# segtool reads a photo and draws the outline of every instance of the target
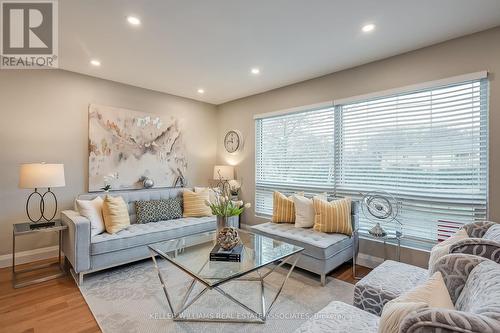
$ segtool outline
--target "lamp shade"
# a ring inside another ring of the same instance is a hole
[[[31,164],[21,164],[19,171],[19,187],[28,189],[61,187],[65,186],[64,164],[33,163]]]
[[[232,166],[218,165],[214,166],[213,179],[217,179],[228,180],[233,180],[234,178],[234,167]]]

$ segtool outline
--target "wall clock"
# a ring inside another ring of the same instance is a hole
[[[229,130],[226,134],[224,140],[224,146],[227,152],[232,153],[233,153],[241,149],[243,144],[243,138],[241,133],[237,130]]]

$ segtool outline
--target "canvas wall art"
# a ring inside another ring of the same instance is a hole
[[[146,177],[154,182],[154,187],[173,187],[178,176],[184,174],[187,168],[186,153],[178,120],[172,116],[163,116],[113,107],[90,104],[89,112],[89,191],[99,191],[106,185],[110,185],[112,190],[139,189],[144,187],[143,181]]]

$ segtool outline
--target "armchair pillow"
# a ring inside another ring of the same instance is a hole
[[[122,197],[112,197],[108,195],[105,197],[102,208],[104,221],[107,233],[113,234],[128,227],[130,224],[130,218],[128,212],[127,204],[125,202]]]
[[[336,200],[329,202],[317,198],[313,198],[314,209],[315,213],[314,227],[313,228],[315,231],[329,233],[342,233],[351,236],[353,231],[351,221],[351,198],[345,198]]]
[[[91,235],[94,236],[100,234],[106,230],[102,214],[103,199],[99,196],[92,200],[76,200],[76,206],[78,211],[80,215],[86,217],[90,221],[91,231]]]
[[[298,194],[295,194],[291,197],[294,203],[295,211],[295,227],[300,228],[310,228],[314,226],[314,222],[315,214],[313,200],[302,195]],[[315,198],[327,201],[327,193],[321,193],[313,197]]]
[[[460,241],[469,237],[465,229],[460,229],[458,232],[444,241],[435,245],[432,249],[430,253],[429,264],[429,274],[433,271],[432,269],[439,260],[439,259],[448,254],[449,254],[451,246]]]
[[[400,296],[395,299],[390,301],[384,306],[381,317],[379,328],[379,332],[384,333],[398,333],[404,318],[411,313],[418,310],[424,309],[428,307],[437,308],[454,309],[454,307],[443,278],[440,272],[436,272],[423,284]]]

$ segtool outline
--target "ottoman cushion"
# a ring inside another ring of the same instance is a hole
[[[311,228],[295,228],[293,224],[281,223],[283,224],[271,223],[264,223],[250,227],[251,231],[275,239],[287,242],[304,248],[303,255],[309,256],[321,260],[327,259],[332,257],[352,246],[352,238],[344,234],[332,233],[324,233],[315,231]]]
[[[384,305],[389,301],[399,296],[405,292],[426,281],[428,277],[428,271],[422,268],[390,260],[387,260],[372,271],[355,285],[354,296],[354,305],[361,309],[376,315],[380,316]]]

